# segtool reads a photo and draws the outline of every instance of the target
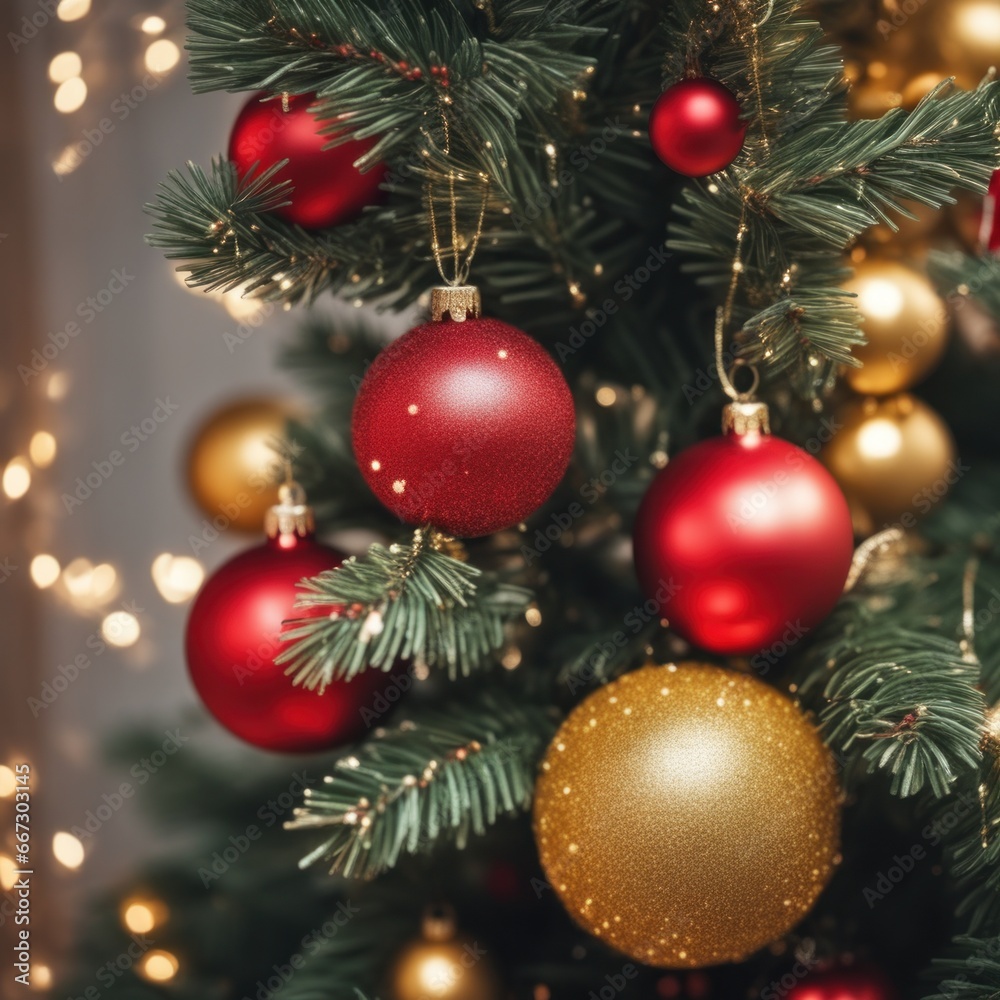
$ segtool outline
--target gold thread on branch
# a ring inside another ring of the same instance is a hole
[[[453,169],[448,176],[449,196],[449,214],[451,229],[451,247],[442,248],[438,229],[432,180],[427,183],[426,188],[428,219],[431,232],[431,247],[435,264],[442,279],[449,286],[460,286],[467,282],[472,262],[481,238],[489,190],[489,178],[483,174],[477,175],[482,187],[482,197],[474,231],[467,243],[462,238],[459,229],[457,199],[455,187],[456,174]],[[444,261],[446,250],[451,252],[454,273],[450,278],[446,273]],[[466,249],[465,260],[462,259],[462,249]],[[466,178],[458,176],[459,181]]]

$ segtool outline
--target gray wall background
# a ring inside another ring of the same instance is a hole
[[[121,118],[112,103],[147,77],[141,58],[148,39],[135,27],[143,14],[160,13],[169,22],[165,36],[184,44],[180,4],[147,6],[131,0],[94,0],[93,10],[82,20],[66,24],[51,18],[14,55],[2,40],[3,60],[14,59],[25,110],[24,157],[29,167],[39,322],[31,337],[37,345],[77,317],[78,305],[106,288],[115,270],[129,275],[128,284],[50,365],[69,376],[68,392],[60,402],[44,398],[44,378],[34,379],[22,390],[38,399],[36,423],[55,432],[60,451],[53,467],[37,474],[30,494],[18,503],[31,509],[30,550],[52,552],[64,566],[78,556],[115,565],[122,589],[112,608],[135,601],[143,637],[131,649],[107,649],[40,716],[44,757],[36,763],[45,794],[45,850],[53,829],[70,829],[128,774],[108,770],[102,760],[102,741],[120,727],[146,722],[169,730],[197,707],[183,664],[182,644],[187,605],[170,605],[160,597],[149,574],[152,560],[163,551],[190,555],[189,539],[204,518],[187,495],[182,467],[188,441],[208,413],[228,399],[250,392],[291,393],[297,388],[275,369],[275,355],[305,311],[277,311],[234,351],[223,340],[239,326],[218,303],[180,288],[169,262],[142,241],[152,222],[141,209],[167,171],[190,159],[203,165],[225,149],[230,125],[245,95],[191,95],[184,61]],[[157,832],[142,825],[140,799],[157,793],[155,776],[89,841],[87,859],[78,871],[53,870],[59,940],[65,944],[90,889],[115,884],[158,848]],[[39,593],[42,621],[35,689],[87,648],[104,612],[80,615],[50,590]],[[84,504],[68,513],[59,497],[118,445],[122,434],[167,398],[178,408]],[[69,49],[81,52],[90,95],[81,110],[67,116],[56,112],[46,66],[54,54]],[[52,161],[69,141],[81,142],[107,116],[115,123],[72,173],[60,178],[52,169]],[[209,571],[254,539],[224,536],[199,556]],[[273,766],[275,758],[242,748],[210,727],[208,736],[222,753],[241,752],[250,765]],[[46,0],[17,0],[15,20],[45,11]],[[351,306],[326,304],[327,311],[350,310]]]

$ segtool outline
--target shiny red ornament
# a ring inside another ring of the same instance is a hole
[[[980,243],[983,250],[995,253],[1000,252],[1000,169],[993,174],[986,196],[984,196],[980,229]]]
[[[703,177],[724,169],[734,161],[743,146],[747,126],[741,119],[742,110],[735,96],[722,83],[706,78],[681,80],[663,92],[654,104],[649,121],[649,134],[652,148],[661,161],[677,172],[689,177]]]
[[[186,656],[191,679],[206,708],[229,732],[262,749],[285,752],[316,752],[350,742],[367,731],[360,711],[370,705],[386,679],[382,671],[364,671],[349,682],[333,681],[322,694],[295,685],[275,659],[285,645],[280,638],[283,620],[325,613],[322,609],[293,609],[298,581],[341,565],[344,555],[317,542],[309,532],[303,536],[294,533],[278,535],[228,561],[207,580],[192,606],[186,633]]]
[[[293,185],[290,204],[274,210],[274,214],[308,229],[322,229],[342,224],[356,218],[365,206],[381,202],[383,194],[379,187],[386,175],[387,167],[381,162],[362,173],[353,164],[376,144],[374,138],[351,140],[330,149],[323,149],[337,134],[320,134],[330,122],[318,119],[307,110],[315,100],[313,93],[289,97],[287,111],[283,109],[282,100],[264,92],[253,96],[238,115],[229,141],[229,158],[242,177],[256,164],[263,170],[286,158],[290,161],[276,173],[275,182],[290,180]]]
[[[525,333],[499,320],[471,317],[459,322],[447,318],[415,327],[385,349],[371,365],[358,392],[352,419],[353,450],[361,471],[379,500],[406,523],[431,525],[458,537],[483,536],[518,523],[546,501],[565,473],[575,441],[575,415],[572,395],[559,369],[547,352]]]
[[[696,645],[726,656],[784,651],[827,617],[841,594],[852,561],[853,535],[848,505],[836,482],[819,462],[802,449],[759,429],[707,440],[674,457],[653,482],[639,508],[634,529],[634,557],[641,588],[677,632]]]

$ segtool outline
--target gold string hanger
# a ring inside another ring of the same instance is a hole
[[[455,179],[466,180],[465,175],[457,175],[454,170],[450,170],[448,176],[449,214],[451,237],[450,247],[442,247],[437,223],[433,181],[428,181],[426,187],[427,208],[431,234],[431,248],[435,263],[442,280],[451,287],[463,285],[467,282],[473,260],[481,238],[489,189],[489,178],[481,173],[478,178],[483,190],[474,232],[468,242],[464,241],[460,233]],[[453,274],[447,275],[445,261],[450,255]],[[463,247],[466,251],[463,259]]]
[[[469,177],[450,168],[448,172],[448,198],[451,241],[449,247],[443,247],[440,238],[434,194],[434,179],[427,179],[425,190],[433,259],[444,285],[431,290],[431,315],[434,320],[442,320],[447,316],[460,323],[469,317],[478,318],[481,314],[481,301],[478,289],[467,283],[472,263],[481,239],[489,191],[489,176],[481,171],[475,176],[482,188],[482,196],[474,230],[469,240],[463,240],[460,230],[456,189],[456,181],[468,181]],[[441,112],[444,139],[443,154],[450,157],[450,130],[447,115]],[[450,258],[452,274],[447,273],[446,262]]]
[[[748,403],[753,401],[760,384],[760,375],[756,366],[742,358],[735,358],[731,366],[727,371],[724,358],[725,331],[731,319],[740,277],[744,270],[742,255],[744,238],[747,232],[746,216],[747,205],[745,197],[742,202],[739,222],[736,235],[734,256],[731,265],[731,276],[724,304],[716,309],[715,336],[715,362],[720,384],[728,397],[735,403]],[[747,368],[752,376],[752,384],[748,390],[742,392],[736,388],[734,382],[736,371],[740,368]]]

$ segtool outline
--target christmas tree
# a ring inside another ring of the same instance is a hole
[[[1000,274],[988,197],[979,238],[960,225],[912,235],[922,217],[986,191],[1000,163],[1000,93],[975,30],[958,84],[896,44],[911,17],[942,54],[976,19],[968,2],[938,13],[780,0],[416,0],[378,4],[323,0],[187,0],[193,88],[249,92],[224,158],[170,174],[152,204],[152,237],[195,287],[296,307],[330,294],[391,311],[420,307],[431,317],[388,345],[376,321],[307,321],[284,361],[308,383],[314,414],[287,427],[285,485],[266,522],[267,541],[216,572],[192,607],[187,646],[191,675],[210,712],[236,735],[271,750],[320,752],[317,774],[289,793],[295,767],[232,777],[211,761],[172,770],[159,818],[205,836],[197,851],[161,864],[129,897],[167,950],[116,981],[118,996],[339,998],[667,996],[994,998],[1000,990],[1000,735],[998,495],[995,433],[962,412],[990,413]],[[83,956],[123,949],[131,928],[118,891],[96,908]],[[351,558],[317,543],[314,529],[368,528],[381,539]],[[297,803],[262,830],[241,819],[272,794],[295,794]],[[990,343],[964,370],[953,343],[971,322]],[[949,360],[926,392],[943,415],[911,393],[949,349]],[[865,47],[873,33],[885,39],[897,74]],[[916,271],[920,238],[937,248]]]

